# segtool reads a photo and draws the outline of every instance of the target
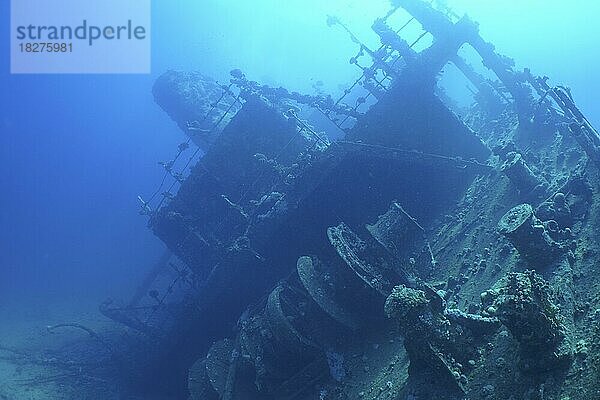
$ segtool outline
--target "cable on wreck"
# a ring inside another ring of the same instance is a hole
[[[340,141],[335,142],[339,144],[374,149],[383,150],[410,155],[452,162],[458,167],[463,168],[467,166],[473,166],[491,170],[493,167],[487,164],[482,163],[475,160],[467,160],[460,157],[454,157],[431,153],[427,153],[415,150],[408,150],[399,148],[389,147],[381,145],[358,142],[340,140]]]
[[[111,344],[96,332],[90,328],[78,323],[59,323],[61,324],[51,325],[46,327],[47,333],[54,334],[57,329],[70,328],[81,330],[85,332],[92,338],[96,340],[101,344],[108,350],[111,355],[111,358],[114,358],[115,354],[114,349]]]

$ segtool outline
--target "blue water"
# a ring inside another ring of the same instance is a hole
[[[326,14],[339,15],[366,43],[373,43],[372,21],[387,10],[387,1],[298,1],[184,0],[176,2],[153,1],[152,75],[10,75],[8,57],[9,1],[1,1],[0,84],[0,179],[3,191],[0,198],[0,306],[21,301],[48,304],[66,297],[94,303],[107,296],[126,297],[164,249],[146,226],[146,218],[139,215],[137,196],[150,194],[160,182],[161,171],[156,162],[169,159],[184,136],[154,102],[150,91],[155,78],[169,68],[196,70],[223,80],[232,68],[242,68],[251,79],[310,93],[316,81],[324,81],[323,91],[336,94],[358,73],[347,62],[357,49],[343,32],[325,26]],[[598,15],[600,3],[587,1],[552,1],[458,0],[447,2],[480,22],[483,36],[496,44],[499,51],[515,58],[519,67],[530,66],[535,73],[545,74],[572,87],[574,97],[593,123],[600,126],[600,112],[593,98],[600,90],[600,79],[596,74],[600,53],[596,48],[600,29],[594,17]]]

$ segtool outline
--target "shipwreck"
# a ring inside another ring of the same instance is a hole
[[[228,84],[220,84],[199,73],[169,71],[159,78],[153,90],[157,102],[189,136],[171,160],[163,162],[164,183],[150,198],[140,198],[151,229],[169,249],[128,302],[104,302],[100,311],[129,330],[127,356],[118,359],[125,390],[161,398],[246,400],[357,399],[597,399],[600,362],[586,354],[600,336],[598,278],[593,269],[598,257],[598,176],[600,136],[576,105],[568,89],[528,70],[519,70],[480,35],[476,22],[420,0],[394,0],[392,10],[372,24],[381,41],[380,48],[368,48],[338,18],[330,17],[327,24],[346,30],[359,49],[349,60],[362,73],[339,98],[303,94],[262,85],[235,69]],[[473,91],[474,104],[460,107],[445,89],[441,78],[446,68],[457,69]],[[402,35],[409,26],[418,26],[422,33],[410,41]],[[479,68],[461,54],[467,49],[480,60]],[[332,136],[320,126],[337,131]]]

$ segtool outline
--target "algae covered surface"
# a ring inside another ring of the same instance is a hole
[[[328,14],[325,24],[357,50],[348,58],[358,77],[336,91],[307,76],[311,89],[303,91],[236,68],[214,80],[200,65],[197,71],[164,68],[146,88],[158,113],[176,130],[172,155],[158,163],[157,189],[138,197],[145,232],[160,244],[161,257],[142,274],[129,276],[131,289],[91,305],[78,297],[37,307],[8,303],[0,307],[0,400],[135,399],[154,400],[600,400],[600,135],[569,89],[501,54],[472,18],[455,12],[446,1],[392,0],[370,28],[375,41],[364,41],[343,18]]]

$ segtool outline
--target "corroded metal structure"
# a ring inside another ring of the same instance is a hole
[[[145,378],[159,376],[168,395],[184,396],[188,385],[191,399],[345,399],[336,394],[345,373],[342,352],[353,353],[365,340],[398,328],[403,338],[409,379],[387,384],[378,394],[362,392],[358,397],[374,399],[397,384],[396,398],[460,398],[483,389],[469,385],[467,377],[479,374],[478,354],[486,352],[483,339],[496,334],[501,321],[521,321],[506,304],[489,298],[479,306],[460,304],[468,278],[462,268],[467,251],[457,255],[452,251],[464,231],[490,239],[497,229],[472,233],[480,218],[475,203],[486,196],[472,194],[487,180],[511,179],[496,185],[509,191],[511,203],[526,195],[528,201],[552,202],[543,221],[535,216],[533,206],[489,211],[490,218],[502,219],[499,228],[532,268],[548,255],[567,294],[573,278],[567,267],[573,258],[570,227],[591,201],[582,177],[572,173],[567,182],[541,178],[525,152],[510,151],[512,145],[493,138],[484,144],[481,133],[466,125],[436,92],[440,71],[452,62],[477,89],[478,112],[485,115],[492,109],[519,124],[516,131],[532,131],[543,125],[574,138],[591,160],[598,160],[598,134],[562,88],[550,88],[544,80],[518,70],[479,35],[476,22],[418,0],[394,0],[394,8],[372,26],[381,39],[380,49],[368,49],[338,18],[330,17],[327,24],[344,28],[360,49],[350,61],[362,74],[338,99],[320,95],[304,95],[250,81],[240,70],[233,70],[230,84],[203,83],[202,89],[211,93],[210,100],[202,102],[204,116],[184,107],[168,82],[189,88],[194,75],[170,73],[154,88],[157,100],[190,137],[173,160],[163,163],[166,178],[171,177],[148,201],[142,200],[142,212],[148,215],[151,228],[173,255],[161,273],[155,272],[132,301],[127,305],[103,304],[104,314],[138,332],[148,361],[138,373]],[[332,142],[297,111],[303,107],[322,113],[346,134],[342,140]],[[465,44],[471,45],[498,80],[487,79],[457,53]],[[408,42],[400,35],[407,24],[419,22],[423,30],[415,42]],[[409,23],[392,28],[391,17],[402,9],[412,15]],[[192,141],[204,147],[194,152],[178,173],[177,168]],[[432,45],[418,52],[414,46],[427,35],[433,36]],[[459,217],[446,221],[458,202],[464,208]],[[544,199],[562,188],[574,188],[566,195]],[[472,273],[489,266],[482,255]],[[428,378],[445,383],[441,388],[427,387]],[[498,256],[508,257],[512,246],[507,242]],[[550,293],[544,293],[544,305],[553,305]],[[545,287],[541,277],[535,277],[536,285]],[[561,342],[569,343],[561,329]],[[540,316],[539,306],[530,315]]]

